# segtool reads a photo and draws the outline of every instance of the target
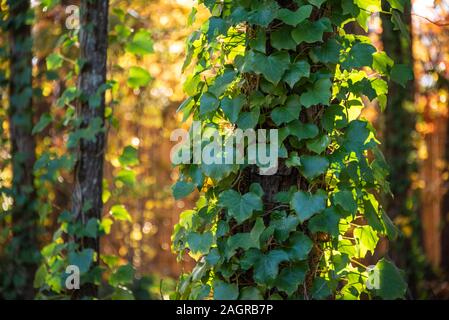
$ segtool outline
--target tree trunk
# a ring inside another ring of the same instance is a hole
[[[310,186],[306,179],[301,176],[298,171],[286,166],[284,158],[278,158],[278,169],[275,175],[261,175],[257,166],[253,165],[245,168],[241,180],[238,184],[237,190],[241,193],[249,192],[249,188],[252,183],[259,183],[264,192],[263,205],[265,212],[270,212],[279,204],[275,199],[276,194],[283,191],[288,191],[292,187],[296,187],[300,190],[310,190]],[[309,255],[308,261],[309,267],[309,271],[306,276],[305,285],[306,291],[310,290],[314,279],[322,251],[320,241],[317,240],[314,235],[310,233],[309,235],[312,239],[314,243],[313,248]],[[309,108],[308,110],[301,112],[300,119],[303,123],[311,122],[313,118],[318,124],[324,106],[318,105]],[[278,4],[283,8],[287,8],[294,11],[298,9],[298,5],[293,0],[277,0]],[[257,88],[258,79],[248,74],[247,81],[252,88],[254,83]],[[312,19],[319,19],[323,14],[325,10],[321,9],[312,14]],[[273,52],[274,50],[269,41],[267,43],[267,55]],[[276,129],[273,123],[269,124],[265,124],[262,129]],[[289,152],[297,150],[287,143],[286,147]],[[299,46],[296,52],[301,53],[305,49],[310,49]],[[269,32],[267,32],[267,39],[270,39]],[[248,33],[254,32],[250,27]],[[301,154],[301,150],[297,153]]]
[[[79,75],[78,88],[82,95],[77,106],[77,113],[80,120],[80,130],[85,129],[95,121],[101,120],[101,128],[104,128],[105,99],[103,86],[106,82],[106,70],[108,38],[108,0],[100,0],[96,1],[82,0],[80,11],[80,22],[81,26],[80,35],[80,57],[84,62]],[[73,196],[73,213],[76,219],[85,224],[91,219],[101,219],[103,207],[102,198],[102,187],[105,144],[105,134],[104,129],[95,133],[95,137],[80,140],[75,169],[75,188]],[[98,264],[99,256],[99,240],[91,238],[77,238],[77,243],[84,249],[93,249],[98,255],[95,263]],[[81,296],[97,296],[97,290],[94,284],[85,284],[77,294]],[[91,98],[95,96],[100,99],[100,103],[93,103]]]
[[[448,256],[449,248],[449,186],[446,179],[443,190],[444,194],[443,193],[441,208],[442,208],[441,217],[442,232],[441,246],[439,254],[441,255],[441,267],[445,274],[446,278],[449,278],[449,254]],[[449,119],[446,119],[445,142],[445,149],[444,154],[446,170],[449,170]],[[440,81],[439,88],[444,89],[447,93],[449,90],[449,80]],[[440,76],[440,79],[445,79],[444,76]]]
[[[415,149],[413,139],[416,123],[416,117],[414,112],[408,108],[413,102],[415,93],[413,80],[405,88],[390,80],[387,106],[384,115],[384,151],[387,161],[390,166],[390,177],[391,189],[394,198],[388,197],[385,202],[386,211],[393,221],[401,217],[409,220],[408,227],[412,227],[413,231],[411,235],[401,235],[397,241],[390,243],[390,254],[398,266],[407,270],[409,278],[409,285],[412,290],[417,283],[416,275],[418,266],[416,257],[412,256],[411,252],[418,252],[412,246],[419,246],[420,238],[420,224],[417,205],[419,200],[417,194],[413,192],[411,176],[417,172],[417,165],[414,159]],[[405,39],[404,35],[395,30],[389,15],[381,15],[383,31],[381,37],[383,43],[384,51],[398,64],[406,64],[413,66],[412,44]],[[404,21],[411,33],[411,2],[407,0],[403,17]],[[412,237],[419,237],[413,240]]]
[[[13,175],[13,189],[14,205],[12,212],[13,235],[14,239],[11,245],[11,254],[14,260],[11,276],[14,274],[24,279],[16,286],[17,298],[26,299],[34,299],[33,280],[38,258],[37,231],[38,212],[37,207],[37,194],[35,189],[33,169],[35,161],[35,142],[32,134],[33,124],[32,95],[32,48],[31,25],[25,20],[25,16],[29,14],[30,4],[28,0],[14,0],[8,1],[11,23],[9,27],[10,57],[10,77],[9,81],[10,97],[10,106],[9,111],[11,148]]]

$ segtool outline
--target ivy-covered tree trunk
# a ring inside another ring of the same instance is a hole
[[[221,3],[203,0],[212,15],[202,28],[190,37],[186,66],[195,61],[195,68],[184,86],[190,97],[179,107],[185,118],[193,116],[193,143],[181,148],[174,158],[180,164],[180,179],[173,187],[175,198],[183,198],[196,188],[203,192],[195,209],[182,213],[173,237],[173,248],[182,256],[186,251],[198,261],[193,273],[181,276],[177,298],[201,299],[210,296],[220,299],[355,299],[379,297],[389,299],[402,298],[407,287],[397,268],[388,259],[380,259],[372,269],[363,265],[363,259],[374,252],[380,236],[394,238],[396,230],[376,199],[376,195],[388,189],[386,165],[380,152],[373,127],[359,116],[365,99],[386,101],[387,83],[382,79],[393,71],[399,74],[395,81],[406,82],[406,70],[402,67],[395,71],[386,53],[378,52],[367,36],[345,33],[345,24],[355,19],[365,30],[369,13],[381,11],[377,2],[328,0],[239,0]],[[251,154],[251,143],[244,145],[245,163],[222,159],[241,150],[240,130],[272,130],[255,138],[258,152],[269,141],[269,146],[280,144],[269,155],[276,155],[278,167],[270,171],[263,170],[263,152]],[[220,136],[226,146],[234,144],[235,149],[215,150]],[[394,7],[391,11],[396,17],[402,9],[396,1],[389,1]],[[379,77],[368,76],[364,68],[375,70]],[[203,162],[197,160],[198,147],[202,148]],[[205,131],[198,143],[198,126]],[[205,160],[212,154],[215,161]]]
[[[103,0],[93,1],[89,0],[82,0],[80,10],[80,52],[81,68],[78,83],[78,89],[81,94],[77,107],[77,114],[80,121],[79,130],[89,128],[93,136],[80,139],[75,170],[75,188],[73,194],[73,214],[85,227],[90,219],[101,219],[103,207],[102,194],[103,169],[105,146],[105,116],[105,95],[108,37],[108,16],[109,0]],[[98,254],[95,264],[99,263],[99,240],[91,237],[82,237],[75,240],[84,249],[91,249]],[[82,286],[81,290],[76,294],[79,296],[96,296],[98,290],[94,285],[89,283]]]
[[[416,152],[414,144],[416,117],[413,104],[415,91],[413,81],[408,82],[406,86],[390,81],[387,106],[384,115],[384,152],[391,171],[390,185],[393,198],[387,195],[386,200],[386,210],[392,220],[404,221],[401,227],[412,228],[411,234],[403,235],[396,241],[390,243],[390,254],[395,262],[402,268],[406,268],[408,275],[410,288],[415,288],[422,273],[421,252],[420,220],[418,207],[419,197],[416,192],[412,190],[412,176],[417,173]],[[383,32],[382,33],[382,40],[385,52],[394,60],[395,64],[413,65],[413,59],[411,37],[411,1],[405,1],[404,24],[409,33],[405,35],[398,32],[389,17],[381,14]]]
[[[9,111],[11,148],[13,175],[12,193],[14,200],[12,211],[13,239],[8,250],[11,258],[14,262],[10,270],[2,271],[2,276],[8,276],[17,293],[17,298],[28,299],[34,299],[33,279],[38,261],[38,249],[37,229],[38,221],[37,194],[35,189],[33,169],[35,162],[35,141],[32,133],[33,123],[32,97],[33,93],[32,84],[32,46],[31,27],[29,18],[32,14],[29,0],[12,0],[8,1],[10,17],[9,22],[10,70],[9,86],[10,92],[10,106]]]
[[[301,175],[299,171],[289,165],[287,165],[285,159],[279,158],[278,161],[279,166],[276,173],[272,175],[264,175],[259,172],[259,167],[254,165],[244,169],[243,174],[236,190],[243,194],[250,192],[250,186],[256,184],[260,185],[264,195],[262,199],[263,207],[266,212],[274,212],[280,203],[276,195],[294,189],[302,190],[306,192],[310,191],[313,186]],[[304,231],[311,237],[313,244],[308,257],[308,269],[303,290],[310,293],[322,252],[319,237],[305,229]],[[299,118],[302,122],[307,123],[319,124],[324,109],[324,105],[316,105],[307,110],[300,112]],[[281,36],[280,32],[285,31],[289,24],[283,21],[275,20],[269,25],[265,34],[267,39],[273,39],[274,37]],[[254,91],[260,81],[260,77],[252,77],[249,73],[246,78],[248,88],[254,89],[246,91],[247,99],[250,100]],[[294,0],[278,0],[279,7],[287,10],[296,11],[301,7]],[[299,154],[308,154],[307,146],[303,146],[299,148],[294,146],[287,142],[285,146],[289,154],[295,152]],[[293,47],[284,49],[289,49],[291,55],[301,56],[305,50],[311,50],[313,46],[300,45],[293,49]],[[277,129],[276,120],[272,115],[271,121],[257,125],[256,129]],[[267,55],[275,53],[279,47],[276,50],[275,46],[283,46],[277,42],[267,41],[265,45]],[[319,20],[325,13],[325,8],[318,8],[308,17],[313,21]],[[257,26],[253,25],[249,28],[249,33],[255,41],[260,34]],[[323,37],[330,38],[335,32],[330,28]],[[243,230],[251,228],[251,224],[242,227]],[[282,113],[287,113],[289,110],[282,110]],[[290,94],[294,94],[293,89]],[[267,219],[267,223],[272,222]],[[325,235],[323,239],[328,239]]]

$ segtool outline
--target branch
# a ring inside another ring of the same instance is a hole
[[[416,16],[426,20],[432,24],[433,24],[440,27],[444,27],[449,26],[449,21],[445,20],[442,20],[434,21],[429,18],[425,17],[415,13],[412,13],[413,16]]]

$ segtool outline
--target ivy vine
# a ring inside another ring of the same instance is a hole
[[[279,129],[279,169],[277,175],[264,177],[258,175],[256,165],[183,164],[179,166],[180,179],[172,188],[177,199],[190,195],[196,188],[201,194],[195,208],[182,213],[174,231],[172,248],[181,259],[186,252],[197,261],[192,273],[182,275],[174,298],[189,299],[322,299],[403,298],[407,291],[400,269],[383,257],[371,269],[367,266],[379,240],[385,236],[394,241],[397,231],[377,199],[381,193],[389,193],[388,167],[381,153],[373,126],[360,115],[368,101],[376,101],[381,108],[385,107],[388,88],[386,80],[390,79],[404,86],[411,77],[408,66],[396,64],[383,52],[376,49],[367,36],[349,33],[348,23],[356,23],[366,30],[369,16],[379,13],[389,15],[398,30],[404,29],[401,19],[402,0],[388,0],[390,12],[383,11],[381,0],[241,0],[229,1],[199,0],[210,12],[210,18],[188,38],[188,53],[184,68],[191,70],[184,87],[189,97],[180,107],[186,121],[191,118],[201,122],[202,129],[215,128],[225,137],[229,128]],[[379,276],[378,285],[373,287],[368,283],[373,272]],[[203,143],[208,143],[208,137],[203,137]],[[189,20],[194,19],[196,7]]]

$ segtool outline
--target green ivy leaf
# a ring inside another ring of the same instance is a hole
[[[131,146],[126,146],[123,151],[118,160],[123,167],[128,166],[134,166],[139,164],[138,151],[135,147]]]
[[[327,196],[323,190],[319,190],[314,194],[302,191],[297,192],[294,194],[290,203],[290,207],[295,211],[300,219],[301,223],[309,219],[314,215],[324,210],[326,206]]]
[[[399,64],[395,64],[392,69],[390,74],[391,80],[399,84],[403,87],[405,88],[406,87],[408,82],[414,79],[414,77],[412,69],[407,65]]]
[[[323,40],[323,36],[324,32],[331,32],[332,30],[331,24],[329,18],[323,18],[314,22],[307,20],[298,25],[292,32],[292,37],[294,41],[298,44],[300,44],[304,42],[309,43],[321,42]]]
[[[266,30],[261,28],[259,29],[258,29],[254,38],[250,40],[250,42],[249,44],[251,48],[255,50],[265,54],[266,52],[266,46],[267,42],[266,37]]]
[[[135,271],[132,265],[130,264],[125,264],[127,265],[120,266],[116,271],[112,273],[109,279],[109,284],[114,287],[118,286],[119,285],[123,285],[132,284],[134,280],[134,275]]]
[[[309,220],[308,225],[309,230],[313,233],[322,232],[330,234],[332,236],[337,237],[339,234],[339,225],[340,217],[338,213],[332,206],[331,208],[327,208],[321,213],[315,215]]]
[[[301,95],[300,101],[302,105],[308,108],[314,105],[325,105],[325,106],[329,105],[332,94],[331,90],[332,82],[328,79],[318,79],[308,91]]]
[[[324,152],[328,148],[330,141],[330,139],[328,135],[323,135],[307,142],[307,148],[317,154],[320,154]]]
[[[253,7],[251,12],[248,17],[248,21],[252,24],[258,25],[266,28],[277,16],[279,10],[279,6],[276,2],[268,1],[270,2],[262,1],[260,2],[256,2]]]
[[[208,231],[209,232],[202,233],[192,232],[188,233],[187,238],[186,236],[188,246],[191,251],[194,255],[199,254],[208,254],[213,243],[213,236],[212,232]]]
[[[119,181],[124,184],[131,187],[132,186],[136,183],[136,172],[132,170],[127,169],[123,169],[119,171],[115,177],[115,181]]]
[[[297,152],[292,152],[289,156],[285,163],[287,167],[291,168],[292,167],[300,167],[301,165],[301,161],[300,157],[299,157]]]
[[[220,205],[228,209],[229,215],[235,218],[239,224],[243,222],[251,217],[254,211],[261,211],[263,208],[263,204],[261,198],[257,195],[253,193],[248,193],[242,196],[241,194],[234,190],[228,190],[221,193],[219,197],[219,205]]]
[[[53,53],[49,55],[46,60],[47,70],[51,71],[52,70],[56,70],[63,66],[62,65],[64,60],[64,58],[59,54],[57,53]]]
[[[39,268],[37,269],[33,283],[33,287],[36,288],[40,288],[45,285],[47,276],[48,274],[45,264],[41,264]]]
[[[138,89],[138,88],[147,86],[150,82],[152,78],[148,71],[140,67],[134,66],[130,68],[127,83],[128,86],[133,89]]]
[[[240,267],[244,270],[246,271],[253,267],[262,256],[263,255],[259,249],[252,248],[245,252],[243,256],[240,261]]]
[[[362,258],[366,256],[367,252],[371,252],[373,254],[378,242],[379,238],[376,232],[368,225],[364,226],[362,226],[355,229],[354,230],[354,237],[358,243],[359,252],[359,256]]]
[[[243,66],[243,72],[254,72],[257,74],[262,74],[267,80],[276,85],[277,85],[282,78],[285,72],[289,68],[290,62],[290,57],[288,52],[283,51],[274,53],[269,56],[265,56],[264,54],[257,52],[251,51],[247,54],[245,62]]]
[[[80,252],[71,251],[68,256],[68,261],[70,265],[74,265],[78,267],[80,271],[80,273],[85,273],[89,271],[91,264],[92,266],[94,255],[94,250],[89,248],[90,249],[85,249]]]
[[[200,115],[204,115],[208,113],[213,112],[218,108],[220,102],[219,101],[216,96],[215,96],[211,93],[207,92],[202,95],[202,96],[200,100]]]
[[[310,75],[310,66],[308,62],[304,60],[302,60],[291,64],[284,76],[283,81],[284,81],[291,87],[289,88],[293,88],[296,83],[303,78],[308,78]]]
[[[275,286],[280,290],[284,292],[290,296],[298,290],[298,287],[304,283],[305,277],[309,269],[308,264],[303,262],[304,263],[299,263],[289,267],[282,269],[277,279],[276,278]]]
[[[273,219],[270,225],[274,230],[274,234],[275,238],[279,241],[284,241],[288,239],[290,233],[296,230],[297,227],[300,222],[298,216],[294,215],[285,216],[285,214],[278,219]]]
[[[243,130],[249,129],[252,129],[258,124],[260,115],[260,109],[261,108],[257,107],[252,110],[253,111],[247,112],[245,112],[241,113],[237,121],[237,127]]]
[[[278,19],[289,25],[295,27],[306,19],[310,17],[312,10],[312,6],[308,5],[306,5],[299,7],[298,11],[292,11],[284,8],[279,10],[278,13]]]
[[[131,222],[132,220],[131,216],[127,210],[124,205],[115,205],[111,207],[110,213],[116,220],[127,221]]]
[[[322,126],[326,131],[331,132],[335,129],[339,129],[344,128],[347,124],[347,116],[343,107],[344,106],[338,105],[332,105],[328,107],[325,109],[321,122]]]
[[[263,197],[264,195],[264,191],[262,187],[259,183],[252,183],[249,188],[249,190],[250,192],[255,194],[259,196],[259,197]]]
[[[357,43],[353,45],[344,61],[343,60],[342,67],[348,69],[360,68],[366,66],[371,67],[373,64],[373,55],[376,51],[375,47],[370,44],[364,43]]]
[[[209,266],[214,266],[220,262],[221,258],[221,256],[217,248],[212,248],[209,253],[205,258],[205,260]]]
[[[306,155],[301,157],[301,166],[300,170],[301,174],[305,177],[310,181],[323,174],[326,172],[329,166],[329,161],[327,158],[319,156],[312,156]]]
[[[291,122],[287,127],[289,133],[295,136],[300,140],[305,139],[311,139],[317,136],[319,132],[319,128],[314,124],[310,123],[304,123],[299,120],[298,120]]]
[[[340,59],[340,53],[343,48],[341,44],[334,38],[328,40],[321,46],[313,48],[310,54],[313,61],[317,62],[328,63],[332,63],[337,64]]]
[[[235,80],[237,73],[236,71],[230,68],[228,68],[223,72],[224,73],[216,77],[214,82],[208,89],[208,91],[216,97],[219,97],[223,95],[226,91],[231,83]]]
[[[236,123],[240,114],[240,112],[245,102],[245,98],[242,94],[232,99],[227,97],[226,97],[221,100],[221,107],[224,113],[232,123]]]
[[[236,249],[241,248],[246,251],[252,248],[260,249],[260,239],[261,235],[265,229],[265,226],[262,218],[258,218],[251,232],[247,233],[238,233],[230,237],[227,242],[228,248],[227,255],[229,259],[234,254]]]
[[[260,285],[271,285],[278,275],[279,271],[279,265],[281,262],[288,261],[289,258],[286,252],[281,250],[272,250],[266,254],[259,257],[257,261],[254,265],[254,280]]]
[[[259,289],[255,287],[245,287],[241,289],[239,300],[263,300],[263,296]]]
[[[328,282],[324,279],[320,277],[316,277],[318,278],[315,278],[312,285],[311,294],[312,299],[318,300],[322,300],[327,298],[332,295],[332,292]]]
[[[100,231],[104,232],[104,234],[109,234],[111,230],[111,226],[113,225],[113,221],[111,219],[107,218],[103,218],[101,221],[99,228]]]
[[[287,252],[291,261],[300,261],[307,260],[309,252],[310,252],[313,246],[313,241],[307,236],[301,232],[295,232],[290,236],[289,241],[289,247]]]
[[[381,52],[377,52],[373,54],[373,64],[372,66],[374,70],[378,72],[382,75],[387,75],[389,74],[391,69],[394,65],[394,61],[384,52],[383,51]]]
[[[387,300],[400,299],[404,298],[406,292],[407,286],[406,281],[405,283],[403,273],[391,262],[383,258],[376,264],[376,266],[374,269],[374,274],[378,273],[379,277],[379,282],[380,288],[374,290],[377,295],[382,298]]]
[[[278,107],[274,109],[271,113],[271,118],[276,125],[278,126],[284,123],[290,122],[299,118],[299,115],[301,110],[301,106],[299,102],[299,96],[295,95],[290,95],[287,99],[284,106]]]
[[[127,44],[126,47],[126,51],[133,54],[141,56],[143,56],[154,52],[153,45],[153,41],[150,34],[147,30],[143,29],[140,29],[133,37],[132,41]]]
[[[346,211],[354,215],[357,213],[358,206],[356,201],[354,198],[352,191],[348,190],[339,190],[334,196],[334,202]]]
[[[195,184],[191,182],[179,181],[172,187],[173,194],[176,200],[182,199],[186,197],[192,193],[195,189]]]
[[[368,140],[370,133],[369,129],[367,127],[367,122],[359,120],[354,121],[350,122],[345,134],[344,148],[348,151],[353,151],[360,154],[367,149],[366,145],[368,144]]]
[[[211,17],[208,22],[209,26],[207,33],[207,38],[210,43],[214,38],[215,38],[220,35],[226,35],[229,28],[229,26],[227,22],[223,19],[218,17]]]
[[[48,113],[43,113],[38,122],[34,127],[32,131],[32,135],[34,135],[41,132],[53,121],[53,117]]]
[[[90,218],[92,219],[89,219],[84,229],[84,230],[83,234],[88,237],[95,238],[98,236],[99,224],[99,223],[98,219],[94,218]]]
[[[275,49],[280,50],[286,49],[287,50],[293,50],[295,49],[297,45],[295,41],[292,38],[290,34],[291,32],[291,27],[287,26],[284,26],[277,30],[271,33],[271,44]]]
[[[370,226],[375,230],[379,232],[383,232],[384,230],[384,225],[383,225],[379,215],[379,205],[373,194],[372,196],[371,194],[366,197],[365,197],[363,202],[364,206],[364,215]]]
[[[214,290],[214,299],[217,300],[237,300],[237,299],[239,295],[239,290],[237,284],[231,284],[218,280],[214,280],[213,286]]]

